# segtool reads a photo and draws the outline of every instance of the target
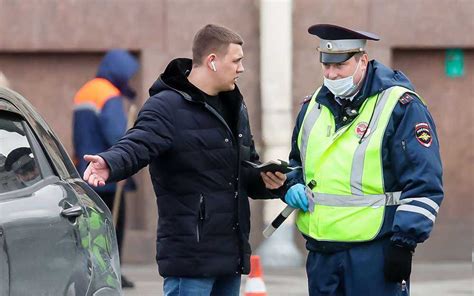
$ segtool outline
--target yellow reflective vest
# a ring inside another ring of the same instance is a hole
[[[319,241],[354,242],[369,241],[376,237],[382,226],[384,218],[385,207],[399,204],[401,192],[385,192],[382,162],[382,143],[385,131],[393,110],[402,94],[414,92],[399,86],[394,86],[376,95],[367,98],[361,107],[357,116],[351,123],[335,131],[335,120],[333,115],[327,107],[317,104],[315,100],[319,90],[315,92],[306,111],[301,128],[298,135],[298,146],[303,166],[303,172],[306,185],[312,180],[316,181],[316,185],[313,189],[315,200],[315,207],[312,213],[299,211],[296,222],[298,229],[304,234]]]

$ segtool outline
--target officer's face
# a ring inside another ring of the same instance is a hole
[[[216,71],[214,72],[216,76],[217,86],[219,92],[224,91],[229,91],[235,89],[235,84],[240,75],[240,74],[244,72],[244,68],[242,63],[243,57],[243,50],[241,45],[235,44],[229,44],[228,49],[225,55],[217,56],[214,62]]]
[[[335,80],[345,78],[354,75],[354,83],[357,84],[361,81],[364,76],[366,68],[367,68],[368,60],[367,54],[363,54],[357,61],[354,56],[344,62],[340,63],[322,63],[322,69],[324,77],[331,80]]]

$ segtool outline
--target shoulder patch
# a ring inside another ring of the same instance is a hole
[[[415,134],[416,138],[421,145],[427,148],[431,146],[432,142],[432,137],[430,128],[428,124],[428,123],[423,122],[421,123],[417,123],[415,126]]]
[[[312,96],[313,95],[307,95],[309,96],[305,96],[302,101],[301,104],[302,105],[303,105],[311,100]]]
[[[405,93],[399,100],[401,104],[405,105],[406,104],[407,104],[413,100],[415,98],[409,93]]]

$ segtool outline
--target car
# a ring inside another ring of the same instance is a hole
[[[12,90],[0,87],[0,295],[92,295],[96,296],[109,295],[122,295],[120,266],[117,242],[111,213],[103,201],[81,178],[65,149],[53,131],[28,100]]]

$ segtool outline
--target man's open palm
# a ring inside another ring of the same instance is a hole
[[[99,156],[95,155],[84,155],[84,160],[90,163],[89,164],[84,173],[83,178],[90,185],[95,187],[104,186],[110,174],[110,170],[107,164],[103,158]]]

